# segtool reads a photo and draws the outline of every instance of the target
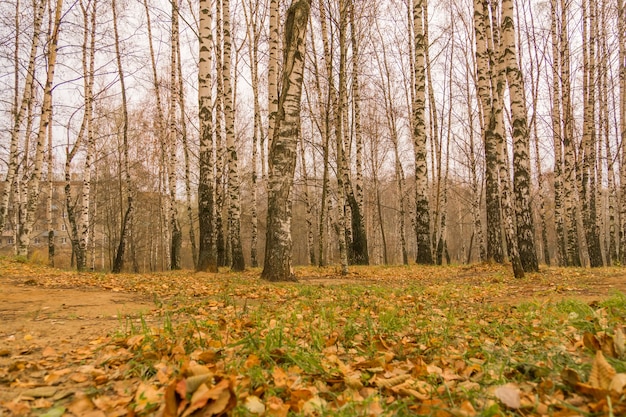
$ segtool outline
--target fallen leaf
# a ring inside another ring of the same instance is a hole
[[[162,392],[152,385],[149,385],[142,382],[137,389],[136,393],[134,397],[135,405],[135,411],[138,412],[148,411],[153,409],[157,407],[161,401],[163,394]]]
[[[41,352],[42,357],[47,358],[54,357],[58,356],[57,352],[52,347],[48,346],[47,347],[43,349],[42,354]]]
[[[245,398],[243,406],[252,414],[257,415],[261,415],[265,412],[266,408],[262,401],[257,397],[252,395]]]
[[[274,396],[270,396],[266,402],[266,416],[271,417],[287,417],[290,407],[287,403],[286,405],[281,398]]]
[[[614,334],[613,338],[615,351],[618,357],[619,358],[623,358],[626,352],[626,338],[622,329],[622,327],[617,327]]]
[[[619,394],[621,394],[626,386],[626,374],[624,373],[619,373],[614,376],[609,385],[608,389],[615,392]]]
[[[39,415],[39,417],[62,417],[66,410],[66,408],[62,406],[59,406],[52,408],[47,411],[44,413]]]
[[[45,398],[54,396],[58,390],[56,387],[44,386],[45,387],[40,387],[29,389],[23,392],[22,391],[22,395],[36,398],[41,397],[45,397]]]
[[[610,364],[606,360],[601,350],[598,350],[595,356],[590,374],[588,383],[591,387],[595,388],[604,389],[608,389],[614,376],[616,375],[616,372]]]
[[[327,406],[327,402],[323,399],[317,396],[315,396],[304,403],[302,409],[302,413],[306,416],[320,416],[324,415],[324,410]]]
[[[29,404],[22,402],[15,402],[11,402],[3,403],[2,405],[10,411],[11,411],[12,415],[17,416],[25,416],[29,414],[30,414],[31,408]]]
[[[497,387],[494,394],[503,404],[510,408],[514,409],[518,409],[521,405],[520,394],[520,390],[516,385],[512,384],[505,384],[507,385]]]

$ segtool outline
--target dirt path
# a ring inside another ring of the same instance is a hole
[[[7,379],[12,368],[24,367],[22,383],[37,386],[36,369],[44,358],[51,357],[69,360],[75,356],[75,352],[95,341],[124,328],[131,321],[138,321],[140,315],[148,315],[154,305],[148,297],[134,293],[107,291],[90,288],[44,288],[26,280],[17,281],[0,277],[0,402],[14,399],[16,390],[9,390],[8,385],[16,381]]]
[[[147,313],[154,305],[144,296],[119,292],[97,290],[89,288],[77,289],[50,289],[24,284],[13,284],[0,277],[0,292],[1,296],[0,311],[0,342],[4,345],[11,341],[29,339],[43,344],[74,343],[83,343],[116,330],[122,325],[126,317],[135,317],[141,313]]]

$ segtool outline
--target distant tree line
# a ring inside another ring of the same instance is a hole
[[[292,264],[338,265],[345,275],[351,265],[403,263],[431,264],[510,261],[516,278],[539,269],[539,264],[594,267],[626,263],[626,32],[625,1],[454,0],[435,4],[426,0],[200,0],[180,1],[62,0],[11,0],[0,3],[0,162],[0,231],[13,234],[14,252],[24,257],[30,254],[35,225],[46,212],[49,263],[55,263],[54,207],[62,204],[76,269],[153,270],[188,268],[204,271],[263,266],[263,279],[292,280]],[[64,182],[62,202],[52,200],[60,176]]]

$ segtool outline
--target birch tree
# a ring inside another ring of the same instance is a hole
[[[513,14],[513,0],[502,0],[502,58],[509,89],[509,95],[512,123],[512,133],[514,145],[513,160],[513,169],[515,204],[515,211],[517,230],[517,240],[522,266],[526,272],[538,272],[538,263],[534,241],[534,227],[531,206],[530,138],[528,127],[526,102],[522,74],[518,66]]]
[[[129,121],[128,112],[128,105],[125,79],[125,75],[122,63],[120,48],[120,40],[118,26],[117,1],[112,0],[113,23],[114,35],[114,41],[117,70],[120,85],[122,118],[121,122],[122,154],[122,159],[126,192],[126,210],[121,220],[121,227],[118,247],[116,251],[115,258],[112,268],[112,273],[119,273],[123,270],[125,252],[130,235],[133,221],[134,209],[134,203],[130,169],[128,138]]]
[[[619,138],[622,144],[626,143],[626,7],[623,0],[618,0],[618,21],[619,63],[619,111],[620,115],[619,122]],[[622,146],[622,164],[620,168],[620,185],[621,189],[620,214],[621,219],[620,232],[620,253],[622,265],[626,265],[626,197],[626,166],[626,156],[624,146]]]
[[[217,262],[214,232],[214,178],[212,161],[213,157],[212,112],[212,57],[213,49],[211,0],[199,0],[199,56],[198,79],[198,101],[200,137],[199,166],[198,203],[199,227],[199,246],[197,271],[217,272]]]
[[[414,100],[412,104],[412,116],[413,122],[412,131],[415,159],[415,222],[417,242],[417,248],[416,263],[421,264],[433,264],[433,259],[431,250],[430,229],[430,214],[428,198],[428,182],[426,142],[426,129],[424,116],[425,108],[425,49],[423,24],[428,24],[423,22],[423,9],[428,6],[421,0],[414,0],[413,9],[414,53]]]
[[[15,29],[16,29],[15,41],[14,70],[15,74],[14,83],[14,88],[13,117],[11,129],[11,136],[9,148],[8,168],[0,200],[0,232],[4,230],[8,213],[9,201],[10,193],[16,179],[16,175],[18,171],[18,145],[20,137],[20,131],[28,109],[32,108],[33,99],[32,95],[35,79],[35,63],[37,54],[39,47],[41,27],[46,3],[44,0],[35,2],[32,31],[32,39],[27,67],[21,98],[19,92],[19,41],[20,25],[19,2],[16,2]]]
[[[27,257],[30,246],[36,211],[39,201],[41,173],[43,161],[44,148],[48,130],[48,126],[51,122],[52,110],[52,89],[55,74],[59,36],[61,21],[63,1],[57,0],[53,12],[54,12],[53,25],[48,41],[47,62],[46,80],[43,93],[43,100],[36,141],[34,166],[28,178],[26,213],[25,217],[20,225],[18,250],[17,255]]]
[[[482,111],[481,130],[484,141],[485,163],[485,183],[487,226],[487,235],[486,256],[488,261],[503,262],[504,257],[501,234],[502,227],[500,209],[500,193],[498,175],[498,155],[495,142],[487,135],[490,114],[492,106],[492,100],[490,66],[487,44],[486,14],[488,12],[483,1],[479,0],[474,0],[474,19],[477,91]]]
[[[291,249],[292,245],[291,228],[291,213],[290,198],[297,156],[296,151],[303,77],[307,22],[310,14],[310,0],[294,0],[287,12],[285,27],[281,94],[279,96],[278,108],[275,121],[274,134],[271,143],[269,155],[268,208],[266,246],[264,267],[261,278],[271,281],[295,281],[291,265]]]
[[[235,143],[233,95],[233,90],[231,80],[231,51],[232,47],[230,23],[230,0],[222,0],[224,53],[223,60],[224,102],[224,107],[226,130],[226,145],[228,172],[229,220],[229,235],[232,263],[230,268],[234,271],[243,271],[245,267],[241,239],[240,225],[241,221],[240,189],[238,167],[238,158]]]
[[[179,98],[178,81],[179,76],[178,69],[179,27],[178,13],[179,15],[178,0],[173,0],[171,3],[171,32],[170,63],[170,82],[169,121],[168,138],[167,145],[169,149],[167,160],[167,167],[169,191],[169,219],[171,236],[170,237],[170,269],[175,270],[181,269],[182,232],[178,216],[178,210],[176,198],[177,194],[177,163],[178,141],[179,137],[178,130],[178,122],[179,118],[178,111]]]

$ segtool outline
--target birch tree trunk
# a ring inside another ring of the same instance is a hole
[[[288,10],[285,25],[285,34],[282,84],[275,124],[274,136],[271,142],[269,161],[268,208],[266,246],[264,267],[261,278],[271,281],[291,281],[295,280],[291,266],[291,216],[290,197],[297,156],[296,152],[303,78],[307,22],[310,14],[310,0],[294,0]]]
[[[114,31],[116,60],[122,98],[122,153],[124,177],[126,190],[127,207],[122,220],[120,235],[120,239],[112,268],[112,273],[120,273],[124,265],[124,258],[127,242],[132,232],[132,228],[134,212],[134,205],[133,194],[130,171],[130,165],[128,151],[128,122],[127,95],[126,91],[125,76],[121,59],[119,31],[118,30],[118,20],[116,0],[112,0],[113,23]]]
[[[42,105],[35,152],[35,161],[33,169],[28,179],[26,215],[21,225],[19,233],[18,255],[27,257],[30,246],[30,241],[35,219],[35,214],[39,201],[40,183],[43,160],[43,152],[46,138],[48,131],[48,126],[51,122],[52,110],[52,87],[54,80],[56,65],[57,52],[61,19],[63,0],[57,0],[55,4],[53,22],[54,26],[48,42],[46,82],[44,88]]]
[[[249,0],[244,6],[244,13],[246,13],[248,44],[248,50],[250,62],[251,80],[253,96],[254,116],[252,142],[251,181],[252,193],[251,216],[251,241],[250,254],[252,267],[258,267],[258,213],[257,209],[258,199],[258,166],[259,158],[258,154],[259,142],[263,134],[262,130],[261,111],[259,89],[259,84],[258,65],[259,59],[258,54],[260,38],[259,26],[259,4],[253,0]]]
[[[334,74],[332,49],[328,33],[327,22],[326,5],[320,2],[320,16],[324,57],[328,87],[328,93],[325,114],[325,135],[326,149],[325,160],[329,161],[331,125],[331,108],[334,119],[336,154],[337,201],[337,217],[333,225],[337,235],[342,275],[348,273],[348,257],[346,240],[345,199],[343,161],[343,141],[342,137],[343,127],[341,107],[339,102],[341,93],[337,93],[334,83]],[[339,45],[345,47],[345,14],[340,13]],[[330,194],[327,190],[329,200],[327,202],[328,217],[330,217],[331,207]],[[329,174],[325,172],[324,182],[329,184]],[[345,56],[343,62],[340,49],[340,67],[342,61],[345,66]],[[345,6],[343,2],[339,4],[340,9]],[[342,67],[339,71],[341,77]]]
[[[21,99],[19,99],[19,60],[18,56],[19,48],[19,2],[16,2],[16,15],[15,19],[16,25],[16,34],[15,39],[16,43],[14,61],[15,59],[15,78],[13,114],[14,115],[13,124],[11,128],[11,134],[8,169],[0,199],[0,232],[4,230],[8,213],[10,192],[17,177],[18,167],[18,149],[19,135],[22,123],[27,110],[31,108],[33,99],[32,95],[34,83],[35,65],[36,56],[39,46],[41,27],[46,2],[42,0],[35,3],[33,25],[33,34],[23,91]]]
[[[224,225],[224,205],[227,198],[226,194],[227,186],[227,175],[225,175],[225,166],[224,159],[226,154],[224,145],[225,115],[224,109],[225,105],[224,101],[225,97],[224,86],[223,19],[222,0],[215,1],[216,6],[215,15],[216,19],[215,30],[216,36],[214,45],[215,49],[216,63],[216,94],[214,106],[215,116],[215,124],[214,128],[215,136],[215,194],[215,227],[216,239],[217,261],[219,267],[227,266],[228,257],[227,252],[227,246],[229,246],[227,234],[225,236],[225,225],[228,230],[228,221]]]
[[[212,55],[213,49],[211,0],[199,0],[199,57],[198,80],[198,100],[200,136],[199,169],[198,204],[199,226],[199,246],[197,271],[217,272],[217,263],[214,233],[214,181],[212,121]]]
[[[482,110],[481,131],[483,136],[485,157],[485,186],[487,218],[487,240],[486,257],[488,261],[494,261],[500,263],[504,262],[504,256],[501,237],[502,229],[500,209],[500,194],[498,174],[498,154],[495,143],[487,133],[492,105],[491,73],[487,44],[487,29],[486,24],[488,11],[485,3],[481,0],[474,0],[474,17],[476,68],[476,73],[478,93]]]
[[[492,35],[489,39],[488,51],[490,58],[492,93],[492,107],[490,111],[488,128],[486,130],[486,136],[496,144],[497,151],[500,183],[500,202],[503,213],[502,219],[510,258],[515,278],[524,278],[524,272],[519,253],[516,235],[515,218],[515,211],[513,205],[513,195],[510,182],[510,174],[507,145],[505,138],[503,114],[503,98],[506,81],[506,68],[504,60],[503,48],[500,34],[495,23],[496,19],[495,15],[496,11],[492,9],[490,14],[492,21],[491,25]]]
[[[178,51],[179,45],[178,0],[173,0],[171,3],[171,39],[170,72],[169,134],[167,145],[169,148],[167,165],[169,192],[169,212],[168,214],[171,234],[170,239],[170,270],[181,270],[182,232],[178,218],[178,210],[176,198],[177,194],[177,158],[179,133],[178,132],[178,122],[179,118],[178,109],[179,100],[178,81]]]
[[[621,199],[620,202],[620,238],[619,253],[622,265],[626,265],[626,155],[625,151],[626,135],[626,8],[624,0],[618,0],[619,65],[619,83],[620,87],[619,100],[619,109],[620,117],[619,132],[621,147],[620,188]]]
[[[278,110],[279,97],[278,84],[278,67],[279,63],[278,59],[280,34],[279,29],[279,0],[269,0],[269,58],[267,71],[268,83],[268,124],[267,145],[268,151],[271,147],[271,142],[274,136],[275,122]],[[265,147],[264,145],[263,136],[261,136],[261,141],[260,145],[261,151],[261,157],[262,175],[264,182],[267,178],[266,175],[264,151]]]
[[[577,267],[581,266],[580,251],[578,231],[578,198],[576,178],[576,160],[574,138],[574,119],[571,92],[570,69],[570,52],[567,19],[567,0],[560,0],[561,17],[560,22],[561,28],[559,52],[560,56],[561,72],[560,77],[562,85],[561,89],[563,110],[562,115],[563,125],[562,136],[564,152],[564,200],[567,228],[567,245],[568,265]]]
[[[561,68],[563,64],[561,58],[558,26],[559,22],[558,5],[557,0],[551,0],[551,29],[552,51],[552,104],[551,112],[555,160],[554,165],[554,194],[555,192],[554,204],[557,246],[558,252],[558,263],[562,266],[568,266],[569,260],[566,236],[565,205],[563,146],[563,113],[561,97],[562,92],[561,83]]]
[[[597,192],[596,181],[597,176],[596,165],[597,148],[596,115],[595,109],[596,103],[596,87],[595,67],[596,63],[595,44],[597,37],[597,29],[595,11],[595,1],[585,0],[583,4],[583,95],[584,99],[583,122],[582,165],[582,183],[581,192],[583,219],[589,259],[591,267],[599,267],[603,265],[596,205],[597,199]]]
[[[365,231],[364,216],[363,163],[363,142],[361,120],[361,103],[359,77],[359,40],[357,34],[358,29],[356,24],[354,0],[349,0],[349,18],[351,38],[352,56],[352,91],[354,135],[356,144],[356,171],[355,186],[356,190],[355,195],[361,217],[361,222],[360,227]]]
[[[617,250],[618,245],[617,238],[617,224],[616,213],[617,197],[614,156],[611,147],[609,100],[609,81],[610,55],[609,51],[607,27],[609,24],[607,13],[607,5],[605,1],[602,4],[600,22],[601,32],[599,44],[599,77],[600,81],[599,104],[599,138],[598,142],[602,145],[602,137],[604,140],[605,154],[606,159],[608,195],[607,200],[608,222],[605,236],[606,258],[608,265],[616,265],[619,261]]]
[[[425,49],[429,46],[424,44],[423,15],[423,8],[427,7],[423,0],[414,0],[413,8],[414,52],[415,95],[412,105],[412,116],[413,122],[412,131],[415,159],[415,221],[417,245],[416,263],[421,264],[433,264],[430,239],[430,214],[428,198],[428,181],[426,143],[426,129],[424,116],[425,108]]]
[[[183,82],[183,78],[181,54],[181,49],[179,44],[177,48],[178,80],[178,90],[180,114],[181,136],[182,147],[184,159],[185,187],[187,217],[189,225],[189,236],[191,248],[193,265],[195,270],[197,264],[197,248],[192,203],[191,180],[191,166],[188,138],[186,114],[185,101],[185,92]]]
[[[46,215],[48,235],[48,266],[55,267],[55,236],[52,219],[52,205],[54,188],[53,173],[53,165],[54,161],[52,139],[53,141],[53,134],[52,123],[49,123],[47,137],[48,135],[47,176],[48,188],[46,210]]]
[[[398,223],[401,253],[401,257],[403,265],[408,265],[408,254],[406,238],[405,216],[406,212],[406,195],[405,197],[406,183],[405,176],[400,155],[398,128],[396,117],[396,111],[391,94],[392,90],[392,77],[388,61],[386,48],[383,35],[377,25],[377,29],[381,42],[382,60],[377,53],[376,57],[381,77],[382,85],[381,92],[383,95],[385,106],[385,113],[387,124],[390,134],[390,138],[393,146],[394,158],[394,177],[398,199]]]
[[[502,54],[501,58],[506,68],[506,78],[508,83],[514,145],[513,160],[514,191],[515,197],[515,211],[517,231],[517,242],[522,265],[525,272],[535,272],[539,271],[534,239],[534,228],[530,195],[531,183],[530,160],[530,137],[527,120],[527,111],[522,74],[517,61],[517,48],[515,40],[515,35],[513,15],[513,0],[502,0]]]
[[[85,25],[90,24],[89,43],[88,50],[89,52],[88,63],[84,64],[83,70],[86,74],[87,78],[85,89],[85,117],[87,128],[87,144],[85,156],[81,197],[81,214],[78,247],[83,254],[82,263],[77,263],[78,270],[83,270],[87,268],[87,249],[89,244],[90,234],[90,225],[91,185],[91,172],[93,168],[96,150],[95,145],[95,138],[93,114],[94,100],[93,87],[94,89],[95,67],[95,42],[97,22],[96,18],[97,14],[97,0],[91,0],[91,11],[85,10],[88,17],[85,21]]]
[[[231,51],[232,47],[230,23],[230,0],[222,0],[223,12],[224,55],[223,62],[224,92],[224,106],[226,129],[226,145],[228,172],[229,218],[229,235],[232,261],[231,268],[234,271],[243,271],[245,267],[243,252],[241,241],[241,225],[240,181],[238,170],[238,158],[235,143],[234,114],[235,115],[233,104],[233,89],[231,83]]]

